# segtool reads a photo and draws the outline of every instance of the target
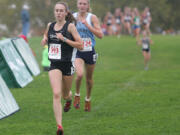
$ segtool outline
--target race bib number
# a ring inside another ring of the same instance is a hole
[[[80,51],[92,51],[92,43],[91,38],[82,38],[83,42],[83,50]]]
[[[49,51],[48,53],[49,59],[61,59],[61,44],[50,44]]]
[[[148,49],[148,44],[143,44],[143,49]]]

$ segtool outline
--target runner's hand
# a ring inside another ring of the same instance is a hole
[[[86,20],[84,18],[81,22],[85,25],[87,26],[88,24]]]
[[[56,33],[57,38],[63,41],[64,39],[63,35],[60,33]]]
[[[42,47],[43,46],[47,44],[48,38],[46,37],[44,37],[41,42]]]

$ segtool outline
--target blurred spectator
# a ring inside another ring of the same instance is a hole
[[[22,8],[21,14],[22,26],[22,34],[27,37],[30,27],[30,19],[29,10],[29,6],[26,4],[24,4]]]

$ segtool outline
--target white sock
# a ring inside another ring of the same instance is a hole
[[[80,96],[80,92],[79,94],[77,93],[75,93],[75,96]]]
[[[87,99],[89,98],[85,97],[85,101],[89,101],[88,102],[92,99],[91,98]]]

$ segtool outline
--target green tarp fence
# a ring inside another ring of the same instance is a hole
[[[19,54],[23,60],[30,73],[34,76],[36,76],[40,74],[40,69],[36,60],[33,54],[31,49],[28,44],[24,39],[20,38],[16,38],[12,39],[13,44]]]
[[[24,62],[19,54],[16,50],[11,40],[12,39],[7,39],[0,41],[0,73],[2,77],[6,83],[8,87],[12,88],[17,87],[24,87],[32,81],[33,79],[26,66],[24,63]]]
[[[17,103],[16,102],[16,101],[8,88],[6,84],[2,78],[0,74],[0,119],[2,119],[11,115],[16,112],[20,109]]]

